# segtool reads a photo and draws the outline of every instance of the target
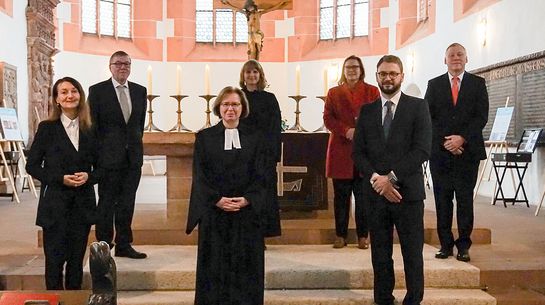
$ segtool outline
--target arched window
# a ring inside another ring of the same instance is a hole
[[[196,42],[229,43],[237,42],[246,43],[248,39],[247,21],[244,14],[236,12],[230,9],[213,9],[213,0],[196,0]]]
[[[319,20],[320,40],[326,40],[364,36],[368,35],[369,13],[369,0],[320,0],[320,18]]]
[[[86,33],[127,38],[131,38],[131,0],[82,0],[82,32]]]

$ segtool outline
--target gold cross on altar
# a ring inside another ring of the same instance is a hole
[[[284,190],[285,185],[288,190],[286,191],[294,191],[294,190],[298,191],[301,189],[302,179],[299,179],[295,181],[289,182],[284,183],[284,176],[283,178],[284,173],[307,173],[309,167],[303,166],[284,166],[283,161],[283,152],[284,143],[281,144],[281,160],[277,164],[276,168],[277,172],[277,196],[283,196]]]

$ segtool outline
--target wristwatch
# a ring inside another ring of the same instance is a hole
[[[399,188],[398,181],[398,180],[395,174],[391,171],[392,172],[389,172],[387,176],[389,181],[396,189]]]

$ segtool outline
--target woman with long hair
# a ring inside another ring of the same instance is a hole
[[[47,290],[68,290],[81,289],[83,270],[83,261],[91,225],[95,222],[96,199],[93,184],[97,183],[99,176],[95,168],[96,153],[89,108],[85,99],[85,94],[80,83],[71,77],[64,77],[54,83],[52,93],[52,110],[49,118],[40,123],[28,156],[26,171],[41,182],[36,224],[43,228],[43,246],[45,257],[45,281]]]

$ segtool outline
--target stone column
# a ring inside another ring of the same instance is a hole
[[[29,144],[31,143],[39,123],[38,114],[41,120],[47,117],[49,112],[49,103],[51,92],[53,71],[52,64],[52,58],[58,51],[55,47],[55,39],[54,10],[60,1],[58,0],[28,0],[28,5],[26,9],[27,25],[27,52],[29,88]]]

